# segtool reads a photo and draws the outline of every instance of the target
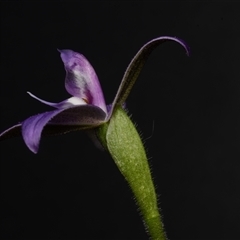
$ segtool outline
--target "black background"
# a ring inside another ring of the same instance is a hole
[[[49,108],[29,97],[25,91],[30,91],[40,97],[50,101],[61,101],[69,97],[64,88],[65,71],[56,48],[68,48],[83,53],[93,65],[99,77],[107,103],[111,103],[114,97],[128,63],[143,44],[155,37],[166,35],[175,36],[185,40],[191,49],[191,57],[187,57],[183,49],[177,43],[165,43],[156,49],[150,57],[128,99],[127,106],[145,141],[167,233],[170,239],[240,239],[239,229],[240,215],[240,173],[240,77],[239,68],[240,16],[237,2],[196,2],[110,1],[46,2],[6,1],[1,3],[1,84],[0,91],[1,131],[31,115],[49,110]],[[35,155],[26,148],[21,138],[11,139],[0,144],[1,162],[1,238],[6,239],[76,239],[143,240],[148,238],[145,232],[130,190],[109,155],[96,149],[92,143],[83,132],[75,132],[66,135],[42,139],[39,153]]]

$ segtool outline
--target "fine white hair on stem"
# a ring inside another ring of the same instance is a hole
[[[155,123],[153,119],[152,127],[152,131],[150,136],[144,139],[144,141],[145,141],[153,137],[154,132],[155,128],[154,130],[155,126]]]

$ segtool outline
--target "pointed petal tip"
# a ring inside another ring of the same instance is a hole
[[[59,108],[64,104],[59,103],[55,103],[49,102],[39,98],[33,94],[31,92],[27,91],[27,94],[31,95],[29,96],[40,102],[46,105],[57,108]]]
[[[153,39],[146,44],[145,43],[144,47],[150,43],[153,42],[161,40],[165,40],[168,41],[168,40],[177,42],[178,43],[185,49],[187,56],[190,56],[190,48],[186,42],[180,38],[176,37],[166,36],[160,36],[162,37],[158,37]]]
[[[0,141],[1,141],[11,138],[21,136],[21,123],[20,123],[18,124],[17,124],[11,127],[0,133]]]
[[[61,54],[67,51],[66,49],[57,49],[57,51]],[[71,51],[71,50],[70,49],[70,51]]]
[[[22,126],[22,124],[20,123],[18,124],[17,124],[7,129],[1,133],[0,134],[0,141],[1,141],[11,138],[21,136],[22,132],[21,130]],[[38,146],[35,146],[30,144],[26,144],[29,149],[30,150],[35,154],[37,154],[38,150]]]
[[[26,144],[28,148],[32,153],[37,154],[39,149],[39,146]]]
[[[59,53],[60,51],[60,56],[64,64],[70,63],[69,62],[70,60],[73,56],[75,52],[69,49],[61,49],[63,50],[58,49]]]
[[[35,94],[34,96],[30,91],[25,92],[33,98],[35,98]]]
[[[190,48],[188,44],[186,43],[187,42],[179,38],[176,38],[177,42],[181,44],[185,49],[186,53],[189,58],[190,55]]]

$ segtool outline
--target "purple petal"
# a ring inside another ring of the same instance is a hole
[[[106,106],[104,98],[100,84],[97,76],[93,68],[86,58],[81,54],[78,53],[71,50],[58,50],[61,54],[61,58],[64,64],[66,72],[65,85],[66,89],[71,95],[82,99],[88,103],[100,107],[106,113]]]
[[[22,124],[22,132],[23,138],[25,142],[28,147],[32,152],[37,153],[42,132],[44,127],[48,124],[48,127],[51,131],[51,128],[55,129],[59,126],[64,126],[67,132],[69,128],[70,132],[74,126],[76,128],[86,129],[95,127],[103,123],[106,117],[106,113],[99,108],[95,106],[89,105],[83,105],[81,106],[74,107],[67,109],[58,109],[53,111],[47,112],[33,116],[25,120]]]
[[[111,111],[108,117],[109,118],[111,117],[111,113],[113,110],[116,104],[121,105],[125,102],[133,86],[141,71],[141,70],[152,51],[160,44],[167,41],[174,41],[178,43],[184,47],[187,53],[188,56],[189,54],[189,49],[187,45],[181,40],[174,37],[163,36],[163,37],[156,38],[150,41],[143,46],[134,57],[127,68],[124,75],[117,93],[113,102]]]
[[[74,106],[86,105],[87,104],[83,99],[76,97],[72,97],[59,103],[54,103],[46,101],[37,97],[31,93],[29,92],[27,92],[31,97],[47,105],[60,109],[64,109]]]

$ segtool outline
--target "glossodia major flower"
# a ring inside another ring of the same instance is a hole
[[[47,135],[64,133],[79,130],[94,129],[107,122],[108,122],[115,108],[124,104],[145,62],[152,51],[160,44],[167,41],[173,41],[178,43],[183,46],[188,54],[189,54],[188,48],[183,41],[174,37],[163,36],[154,39],[145,44],[138,52],[130,63],[123,77],[122,81],[112,104],[107,106],[105,103],[104,97],[98,78],[93,68],[86,58],[82,54],[69,50],[59,50],[66,71],[65,88],[71,97],[59,103],[53,103],[43,100],[28,92],[30,96],[43,103],[52,107],[53,107],[53,110],[32,116],[21,122],[11,127],[0,134],[0,140],[2,140],[23,134],[22,136],[27,146],[32,152],[37,153],[39,147],[39,143],[42,135]]]

